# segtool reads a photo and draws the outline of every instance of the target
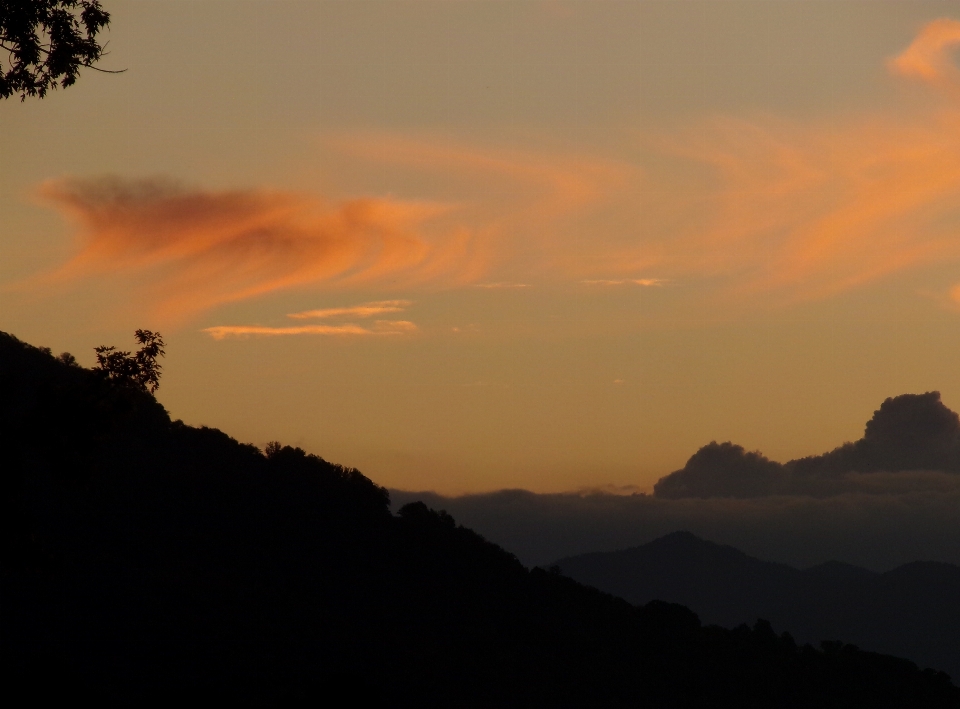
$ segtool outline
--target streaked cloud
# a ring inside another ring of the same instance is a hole
[[[408,300],[389,300],[385,301],[375,301],[355,306],[320,309],[288,314],[288,318],[299,319],[319,319],[350,316],[365,318],[384,314],[402,312],[413,303]]]
[[[531,192],[515,192],[524,204],[523,209],[529,215],[549,218],[578,211],[593,205],[607,202],[620,190],[628,187],[638,174],[637,167],[627,162],[602,158],[595,155],[477,147],[433,138],[419,139],[387,134],[360,134],[331,139],[329,143],[343,152],[375,162],[399,164],[449,174],[470,175],[509,181],[513,184],[526,186]]]
[[[648,287],[664,285],[668,281],[664,279],[646,278],[641,279],[593,279],[581,280],[581,283],[588,285],[615,286],[629,284]]]
[[[953,62],[950,52],[960,44],[960,22],[947,18],[941,18],[926,25],[908,47],[888,63],[889,69],[895,74],[922,80],[926,82],[944,87],[960,88],[960,72]]]
[[[268,337],[302,335],[350,336],[392,336],[413,334],[420,330],[414,322],[401,320],[397,321],[384,321],[377,321],[371,329],[353,324],[335,325],[312,325],[289,327],[243,326],[215,326],[201,330],[217,340],[231,338]]]
[[[675,234],[655,235],[644,251],[655,254],[652,266],[676,279],[695,277],[719,279],[722,290],[735,299],[769,304],[826,298],[909,269],[960,259],[956,205],[960,199],[960,112],[949,111],[904,121],[877,118],[824,125],[802,125],[779,122],[716,121],[672,146],[678,153],[713,169],[718,186],[703,194],[686,194],[666,207],[680,213],[694,202],[704,206],[701,219]],[[758,294],[765,294],[764,301],[754,301]]]
[[[686,129],[639,136],[641,150],[657,155],[646,165],[575,153],[475,147],[440,138],[411,138],[377,134],[342,136],[328,142],[352,160],[442,175],[443,200],[367,196],[333,204],[317,195],[265,189],[229,190],[188,189],[166,180],[62,179],[44,183],[38,194],[77,224],[78,250],[69,262],[34,285],[113,277],[129,279],[134,293],[159,317],[181,321],[220,305],[294,288],[466,286],[490,289],[524,289],[540,283],[577,281],[588,286],[661,286],[675,281],[709,283],[691,290],[755,308],[825,298],[907,270],[960,259],[956,205],[960,200],[960,104],[934,109],[924,105],[894,112],[799,122],[764,116],[751,119],[713,118]],[[960,43],[960,22],[942,18],[929,24],[887,65],[893,74],[923,81],[955,102],[960,95],[960,73],[950,55]],[[401,301],[374,301],[359,305],[290,313],[292,319],[371,318],[403,312]],[[943,299],[958,301],[960,285]]]
[[[360,198],[332,205],[320,198],[299,193],[265,190],[216,191],[186,188],[168,180],[66,179],[48,181],[39,188],[39,198],[61,210],[78,227],[79,249],[75,256],[59,270],[35,281],[45,283],[64,283],[92,277],[131,277],[138,286],[137,293],[152,306],[155,316],[173,320],[182,319],[216,306],[295,287],[369,284],[387,278],[414,283],[445,278],[456,281],[456,273],[469,272],[468,231],[429,233],[429,225],[452,209],[449,205],[426,201],[404,201],[387,198]]]
[[[800,122],[763,116],[752,119],[713,118],[684,131],[641,138],[645,148],[672,162],[674,174],[699,176],[674,183],[664,174],[650,173],[642,196],[645,219],[641,243],[613,259],[622,268],[657,272],[670,280],[709,281],[723,303],[766,308],[786,303],[827,298],[912,269],[960,261],[960,223],[955,206],[960,202],[960,110],[953,89],[944,93],[949,103],[938,107],[922,102],[900,106],[895,111]],[[948,51],[960,44],[960,22],[939,19],[923,28],[910,46],[888,63],[893,73],[923,80],[938,89],[956,85],[959,74]]]

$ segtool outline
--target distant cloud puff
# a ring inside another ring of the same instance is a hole
[[[703,447],[689,459],[683,468],[660,479],[654,488],[656,496],[664,498],[758,497],[770,495],[800,495],[831,496],[847,492],[892,493],[960,487],[960,417],[941,403],[938,391],[922,394],[900,396],[886,399],[867,424],[863,438],[821,455],[793,460],[783,464],[768,459],[758,452],[748,452],[736,444],[713,442]]]

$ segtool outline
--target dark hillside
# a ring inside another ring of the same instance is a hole
[[[960,567],[936,562],[913,562],[882,574],[838,562],[830,562],[803,570],[755,559],[731,547],[706,541],[686,532],[677,532],[639,547],[616,552],[587,554],[561,560],[556,563],[572,578],[641,605],[655,599],[688,605],[706,622],[731,627],[761,617],[789,630],[802,642],[817,642],[824,638],[843,638],[866,649],[900,655],[960,678]]]
[[[0,440],[3,514],[0,613],[5,697],[29,694],[33,703],[94,699],[100,703],[135,705],[205,700],[249,704],[368,699],[399,706],[900,707],[960,707],[960,692],[941,674],[922,672],[908,661],[859,651],[851,646],[800,647],[762,622],[732,630],[704,626],[686,607],[654,602],[639,608],[551,572],[525,569],[512,555],[419,502],[391,514],[387,492],[358,473],[289,447],[271,446],[266,453],[213,430],[172,421],[153,397],[0,333]]]

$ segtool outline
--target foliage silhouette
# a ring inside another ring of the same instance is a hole
[[[102,7],[99,0],[0,0],[0,48],[8,52],[8,67],[6,71],[0,62],[0,98],[8,98],[18,92],[23,101],[28,96],[44,97],[50,88],[65,87],[75,84],[82,67],[106,73],[122,73],[97,68],[93,65],[104,55],[106,47],[98,42],[97,35],[110,24],[110,15]]]
[[[0,613],[4,697],[30,690],[32,702],[104,698],[121,705],[191,700],[263,704],[361,702],[402,706],[513,707],[719,707],[960,707],[960,692],[945,675],[920,671],[913,663],[842,646],[821,650],[799,645],[763,624],[729,630],[705,626],[686,608],[656,601],[639,608],[553,572],[525,568],[513,555],[420,502],[390,513],[388,492],[359,473],[289,446],[270,445],[267,455],[216,430],[173,422],[146,388],[115,386],[110,380],[0,333],[0,471],[4,494]]]
[[[112,381],[140,388],[153,394],[159,387],[160,372],[162,368],[158,361],[158,357],[165,356],[164,343],[159,332],[137,329],[134,336],[142,346],[135,355],[125,351],[119,351],[113,346],[99,346],[95,348],[98,364],[95,370]],[[60,358],[73,358],[69,353],[63,353]],[[75,360],[64,360],[65,364],[74,364]]]

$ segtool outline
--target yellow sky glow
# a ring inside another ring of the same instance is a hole
[[[960,20],[939,0],[911,3],[639,2],[252,2],[234,5],[227,21],[217,0],[188,3],[112,1],[111,60],[130,69],[120,76],[90,76],[40,102],[0,106],[0,153],[18,170],[0,170],[0,328],[40,344],[82,353],[142,326],[162,330],[170,347],[161,399],[177,418],[219,427],[252,443],[284,440],[365,471],[383,485],[457,492],[508,487],[554,490],[616,486],[647,489],[706,441],[729,439],[779,458],[815,453],[859,435],[859,428],[884,396],[938,388],[948,405],[960,406],[960,378],[953,374],[960,292]],[[285,71],[244,49],[253,42],[284,57]],[[184,48],[172,61],[158,35]]]

